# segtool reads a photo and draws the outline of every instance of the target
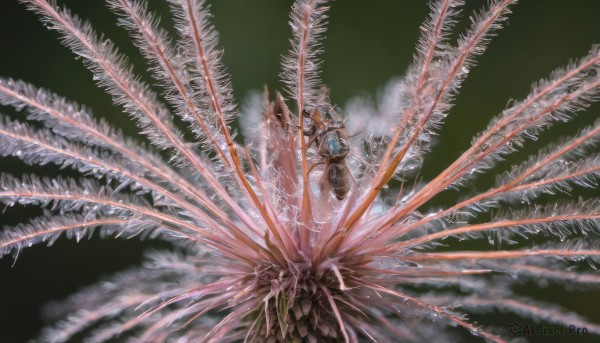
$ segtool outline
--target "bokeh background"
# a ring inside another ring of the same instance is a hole
[[[474,134],[483,129],[492,116],[500,112],[510,99],[520,99],[528,94],[531,83],[546,76],[556,67],[565,65],[569,59],[585,55],[592,44],[600,42],[600,0],[524,0],[515,7],[508,26],[501,30],[468,78],[439,137],[437,146],[427,159],[421,176],[426,180],[432,178],[468,147]],[[388,1],[338,0],[333,5],[325,47],[322,80],[331,90],[332,101],[340,105],[356,95],[375,94],[390,78],[402,75],[411,61],[421,24],[429,12],[426,2],[413,0]],[[94,240],[77,243],[62,238],[51,248],[39,246],[22,251],[15,264],[10,256],[0,260],[0,342],[24,342],[37,336],[42,323],[39,309],[50,301],[60,299],[115,272],[141,263],[144,250],[152,248],[170,248],[159,242],[132,240]],[[56,33],[48,30],[16,0],[1,0],[0,5],[0,76],[21,79],[51,90],[90,107],[97,116],[105,118],[134,137],[137,129],[120,110],[112,104],[110,97],[96,87],[90,74],[72,54],[58,43]],[[220,0],[211,2],[215,25],[220,33],[221,45],[225,48],[224,63],[231,76],[236,97],[240,101],[252,90],[260,90],[266,84],[272,89],[280,89],[279,77],[281,55],[287,53],[290,30],[287,24],[291,0]],[[92,22],[97,30],[114,40],[135,66],[135,71],[145,76],[146,65],[130,42],[125,30],[115,25],[116,18],[101,0],[61,1],[82,17]],[[592,290],[564,291],[554,286],[540,289],[532,283],[522,289],[534,298],[550,299],[600,324],[600,292]],[[550,131],[526,150],[498,167],[505,168],[559,136],[570,133],[599,117],[600,107],[596,105],[569,124]],[[53,166],[41,168],[25,166],[16,159],[0,158],[0,170],[15,174],[34,173],[52,176],[63,173]],[[7,208],[0,217],[0,225],[14,225],[40,213],[36,208]],[[151,0],[151,7],[160,13],[166,27],[171,23],[164,1]],[[432,205],[448,204],[460,194],[453,193],[440,196]],[[495,178],[492,171],[471,187],[485,188]],[[464,14],[480,7],[485,1],[468,0]],[[500,315],[495,319],[498,324],[510,325],[514,317]],[[9,108],[0,108],[1,112],[16,118],[20,115]],[[575,342],[595,341],[589,337],[568,337]],[[554,341],[546,337],[531,337],[531,341]],[[465,15],[459,27],[464,28],[469,22]],[[566,338],[554,338],[558,343]]]

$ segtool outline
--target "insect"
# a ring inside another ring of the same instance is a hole
[[[325,95],[310,112],[304,111],[303,116],[308,122],[304,129],[304,135],[310,137],[307,147],[314,142],[317,148],[317,152],[321,159],[321,161],[312,166],[311,171],[316,165],[325,164],[325,171],[319,183],[320,190],[324,194],[329,190],[333,193],[338,200],[343,200],[350,189],[351,174],[346,164],[345,159],[349,151],[349,140],[341,117],[335,109],[326,101]]]

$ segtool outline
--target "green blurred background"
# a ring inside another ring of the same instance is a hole
[[[551,70],[587,53],[591,45],[600,41],[600,0],[526,0],[515,7],[508,26],[501,30],[470,75],[439,137],[435,150],[428,156],[422,175],[427,180],[434,176],[467,148],[474,134],[483,129],[492,116],[500,112],[510,99],[520,99],[527,95],[532,82],[547,76]],[[341,105],[354,96],[374,93],[391,78],[402,75],[411,61],[421,24],[429,12],[426,2],[403,0],[391,1],[338,0],[333,4],[325,48],[322,80],[331,90],[332,101]],[[159,243],[151,242],[94,239],[77,244],[73,241],[59,240],[52,249],[41,246],[22,251],[15,266],[10,256],[0,261],[0,342],[22,342],[35,337],[42,323],[38,310],[49,301],[63,298],[81,287],[95,282],[112,273],[140,263],[143,251],[149,247],[165,247]],[[136,135],[136,127],[111,102],[111,98],[96,87],[89,73],[71,53],[57,42],[56,33],[46,30],[36,17],[15,0],[1,0],[0,5],[0,76],[21,79],[51,90],[92,108],[96,115],[104,117],[130,135]],[[265,84],[274,89],[281,89],[278,78],[281,55],[286,53],[289,46],[288,10],[292,2],[280,0],[261,1],[221,0],[211,2],[215,25],[220,33],[221,45],[225,48],[224,63],[231,76],[236,96],[240,102],[249,91],[262,89]],[[124,30],[115,26],[115,18],[102,1],[92,0],[62,1],[117,43],[135,65],[135,71],[143,75],[146,67]],[[531,284],[530,296],[555,301],[595,321],[600,323],[600,295],[597,291],[565,293],[555,286],[540,290]],[[598,117],[600,106],[596,105],[572,122],[549,132],[517,157],[524,157],[553,138],[573,132]],[[34,168],[25,166],[17,160],[8,158],[0,161],[2,170],[15,174],[33,172],[48,175],[56,175],[61,173],[54,167]],[[8,208],[0,218],[2,225],[14,225],[39,212],[32,208]],[[160,12],[166,27],[171,24],[164,1],[152,0],[151,7]],[[464,14],[481,6],[485,1],[468,0]],[[441,196],[435,205],[441,205],[455,199],[457,194]],[[482,187],[488,186],[495,175],[491,173],[475,185]],[[498,325],[511,324],[512,316],[497,320]],[[588,337],[571,337],[575,342],[594,341]],[[18,117],[11,109],[1,108],[3,113]],[[549,341],[544,337],[533,337],[531,341]],[[459,28],[469,23],[465,14]],[[506,167],[518,160],[510,160],[501,166]]]

